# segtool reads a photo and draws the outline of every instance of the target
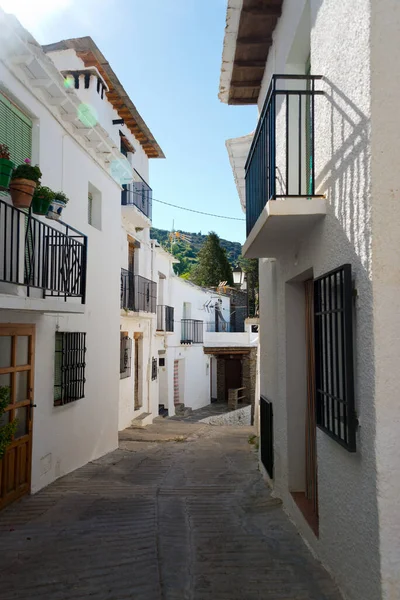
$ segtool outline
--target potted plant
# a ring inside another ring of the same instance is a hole
[[[48,187],[39,185],[35,190],[33,197],[32,204],[32,209],[33,213],[40,215],[47,215],[48,210],[50,205],[54,198],[55,192]]]
[[[15,165],[10,159],[9,148],[4,144],[0,144],[0,188],[8,190],[11,178],[12,173]]]
[[[54,193],[54,197],[51,201],[47,214],[47,218],[55,220],[59,220],[62,213],[63,208],[65,207],[69,200],[67,196],[63,192],[59,191]]]
[[[11,176],[10,191],[13,205],[19,208],[29,208],[31,204],[33,195],[36,188],[40,181],[42,174],[38,165],[32,167],[30,159],[25,159],[24,163],[16,167]]]

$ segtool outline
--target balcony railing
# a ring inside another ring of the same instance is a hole
[[[225,321],[220,321],[216,322],[212,321],[207,323],[206,329],[208,333],[241,333],[245,332],[244,322],[238,324],[234,322],[229,323]]]
[[[190,319],[182,319],[181,324],[181,343],[186,344],[203,343],[203,321]]]
[[[140,181],[134,181],[128,185],[124,185],[121,195],[121,204],[124,206],[135,206],[147,217],[151,220],[152,216],[152,190],[135,169],[136,174],[140,179]]]
[[[36,218],[29,212],[17,208],[0,199],[0,282],[26,287],[27,296],[32,295],[32,289],[40,290],[43,298],[50,297],[62,298],[65,302],[68,298],[79,298],[84,305],[86,290],[87,249],[87,236],[59,220],[54,227]]]
[[[157,305],[157,331],[174,332],[174,308],[169,306],[163,305]]]
[[[268,201],[277,198],[301,197],[306,198],[323,197],[315,194],[315,98],[325,92],[316,89],[316,83],[322,76],[300,75],[273,75],[245,167],[247,236],[249,234]]]
[[[125,269],[121,269],[121,308],[132,311],[141,311],[151,313],[156,313],[157,287],[156,283],[143,277],[136,275]]]

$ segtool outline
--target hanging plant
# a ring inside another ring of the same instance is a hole
[[[33,213],[40,215],[47,215],[49,207],[55,196],[55,193],[48,186],[39,186],[35,190],[33,197],[32,204],[32,209]]]
[[[0,188],[8,190],[10,182],[12,173],[15,165],[10,159],[10,155],[8,146],[4,144],[0,144]]]
[[[60,191],[54,193],[54,196],[50,204],[47,214],[47,218],[55,220],[59,220],[63,210],[68,202],[69,202],[69,198],[65,194],[64,192]]]
[[[21,208],[29,208],[31,204],[33,195],[37,185],[39,185],[42,174],[38,165],[32,166],[30,159],[25,159],[24,163],[16,167],[11,176],[10,190],[11,196],[14,206]]]
[[[0,460],[2,459],[7,449],[11,442],[16,430],[17,424],[17,420],[12,421],[6,424],[7,425],[0,426]],[[0,419],[10,403],[10,396],[11,388],[8,386],[0,386]]]

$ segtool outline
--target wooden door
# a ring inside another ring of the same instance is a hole
[[[225,396],[228,401],[228,393],[229,389],[234,389],[242,387],[242,363],[240,359],[225,359]]]
[[[0,393],[8,395],[9,402],[4,414],[0,416],[0,425],[4,425],[15,420],[17,421],[15,433],[13,439],[0,463],[0,509],[30,491],[31,478],[32,432],[34,373],[34,341],[35,327],[30,325],[0,325]]]

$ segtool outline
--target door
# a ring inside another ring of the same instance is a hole
[[[225,394],[226,402],[228,399],[228,393],[229,389],[236,389],[242,387],[242,360],[234,358],[236,359],[225,359]]]
[[[306,419],[305,444],[306,466],[306,478],[305,495],[310,504],[315,517],[318,519],[318,496],[317,473],[316,434],[316,398],[315,367],[314,326],[314,284],[313,280],[307,280],[305,284],[306,329],[307,379],[307,396]]]
[[[34,339],[35,327],[30,325],[0,325],[0,395],[8,401],[5,411],[0,417],[0,427],[16,421],[16,429],[11,443],[8,447],[0,463],[0,509],[30,491],[31,475],[32,441],[33,386],[34,368]]]
[[[141,380],[142,376],[142,334],[138,333],[134,333],[134,410],[139,410],[142,406],[142,384]]]

